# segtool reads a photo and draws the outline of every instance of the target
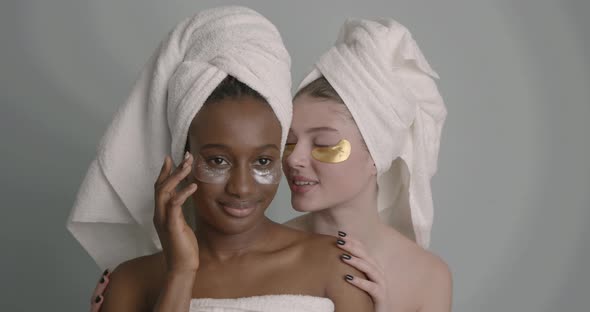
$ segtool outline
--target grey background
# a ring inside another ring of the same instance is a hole
[[[294,83],[298,83],[315,59],[333,42],[344,17],[392,16],[410,29],[431,64],[441,76],[439,86],[449,110],[440,155],[439,172],[433,182],[436,215],[431,249],[446,260],[454,273],[454,311],[588,311],[590,306],[590,172],[590,122],[590,39],[590,1],[505,0],[389,1],[251,1],[243,3],[257,10],[276,23],[293,58]],[[160,40],[176,22],[200,10],[232,1],[65,0],[3,1],[0,10],[1,184],[0,311],[85,311],[100,270],[63,226],[97,143],[117,107],[124,101],[138,72]],[[288,207],[288,189],[283,185],[269,213],[275,220],[284,221],[294,214]]]

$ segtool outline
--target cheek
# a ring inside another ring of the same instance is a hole
[[[266,207],[273,200],[275,196],[278,189],[279,184],[272,184],[262,185],[258,185],[260,191],[261,197],[263,202],[267,204]]]
[[[219,193],[223,191],[223,187],[221,185],[202,183],[196,182],[198,186],[197,191],[193,195],[193,199],[195,203],[199,210],[208,209],[210,205],[212,205],[215,199]]]
[[[328,190],[333,190],[339,193],[344,194],[357,191],[367,183],[367,180],[370,174],[359,160],[351,157],[349,160],[338,164],[325,164],[317,162],[315,167],[321,183],[323,185],[323,189]]]

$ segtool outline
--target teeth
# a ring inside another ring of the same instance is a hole
[[[317,182],[305,181],[294,181],[294,184],[298,186],[309,185],[313,185],[317,184]]]

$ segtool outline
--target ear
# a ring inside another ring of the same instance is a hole
[[[375,164],[372,160],[371,162],[370,171],[371,175],[376,176],[378,172]]]
[[[377,169],[375,163],[373,159],[367,151],[367,156],[366,163],[367,169],[369,172],[371,176],[377,176]]]

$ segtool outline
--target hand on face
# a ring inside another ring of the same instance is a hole
[[[336,245],[346,252],[341,256],[341,260],[362,272],[367,276],[367,279],[359,276],[353,276],[347,275],[346,280],[353,285],[367,292],[372,298],[375,305],[375,312],[382,312],[390,311],[388,307],[392,306],[388,301],[387,293],[388,289],[384,270],[378,264],[373,257],[368,254],[361,243],[353,238],[347,237],[347,234],[343,232],[338,232],[339,237]]]
[[[193,183],[183,189],[177,190],[179,183],[190,174],[193,159],[192,155],[187,152],[184,161],[172,172],[172,160],[167,156],[155,184],[155,207],[153,221],[163,248],[163,252],[165,257],[168,271],[177,273],[194,272],[199,268],[199,252],[197,240],[191,227],[187,224],[182,211],[182,205],[197,189],[197,185]]]

